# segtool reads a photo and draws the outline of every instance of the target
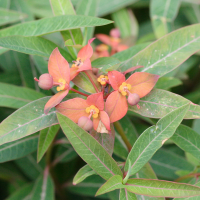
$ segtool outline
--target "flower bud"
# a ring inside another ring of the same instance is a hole
[[[93,127],[93,122],[88,118],[89,117],[83,116],[79,118],[78,123],[79,126],[86,131],[90,131]]]
[[[42,74],[39,78],[39,82],[38,83],[39,87],[45,90],[48,90],[52,88],[53,86],[53,78],[50,74],[46,73],[44,74]]]
[[[130,94],[129,93],[128,99],[128,103],[133,106],[134,105],[138,104],[140,100],[140,98],[138,94],[134,93]]]
[[[120,36],[120,32],[118,28],[113,28],[115,29],[111,29],[110,34],[111,36],[115,38],[119,38]]]

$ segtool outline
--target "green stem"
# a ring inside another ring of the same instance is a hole
[[[128,138],[127,138],[121,125],[117,120],[115,123],[114,121],[114,125],[117,131],[120,135],[122,139],[126,145],[128,149],[129,153],[131,151],[132,147],[132,146],[128,140]]]
[[[91,82],[97,93],[99,92],[99,91],[93,80],[90,76],[87,71],[84,71],[87,76]]]

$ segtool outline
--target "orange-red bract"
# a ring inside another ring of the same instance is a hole
[[[52,107],[54,107],[61,102],[63,98],[67,95],[69,91],[70,75],[70,70],[68,62],[65,59],[60,53],[58,49],[59,48],[55,48],[51,54],[49,60],[48,65],[48,69],[49,73],[53,78],[53,83],[58,86],[57,89],[59,92],[49,99],[49,100],[46,104],[44,110],[45,114],[47,114]]]
[[[141,98],[147,95],[153,88],[157,81],[159,77],[160,76],[152,74],[145,72],[136,72],[133,74],[126,80],[124,74],[121,73],[117,71],[109,71],[108,74],[109,81],[111,85],[115,91],[110,94],[106,100],[105,109],[108,114],[110,118],[110,122],[112,123],[124,117],[127,112],[128,108],[126,97],[129,93],[134,93],[138,94],[140,98]],[[125,85],[129,85],[123,93],[120,90],[120,86],[121,88],[123,84]]]
[[[75,76],[77,76],[79,72],[88,70],[92,70],[90,58],[91,58],[93,53],[93,49],[91,45],[92,41],[96,38],[93,38],[89,40],[87,45],[86,45],[78,52],[77,59],[72,66],[70,70],[70,77],[71,81]]]
[[[108,115],[104,110],[104,106],[103,93],[101,92],[99,93],[93,94],[89,96],[88,96],[86,100],[80,98],[76,98],[65,101],[56,106],[56,110],[62,114],[66,116],[76,123],[78,123],[79,118],[83,116],[90,117],[95,113],[92,113],[86,112],[86,108],[87,109],[92,106],[94,106],[99,110],[98,115],[98,117],[93,118],[93,125],[94,129],[98,132],[101,132],[105,130],[105,129],[100,128],[102,127],[102,125],[108,130],[106,131],[110,131],[110,120]]]

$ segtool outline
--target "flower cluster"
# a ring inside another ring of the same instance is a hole
[[[92,70],[90,58],[92,57],[93,51],[91,44],[94,39],[93,37],[79,52],[76,59],[70,68],[69,64],[65,58],[59,52],[58,48],[54,49],[50,56],[48,64],[48,73],[41,75],[39,79],[35,78],[41,88],[47,90],[56,86],[58,93],[51,97],[45,106],[44,113],[47,114],[51,108],[56,107],[57,111],[66,116],[72,120],[85,130],[90,131],[93,127],[97,132],[104,133],[110,133],[110,124],[119,120],[126,115],[128,108],[128,103],[132,106],[137,106],[139,110],[140,108],[138,104],[141,98],[148,94],[152,89],[160,76],[144,72],[134,72],[126,81],[125,74],[143,66],[135,66],[122,73],[118,71],[110,71],[106,74],[98,74],[96,77],[97,83],[101,85],[101,91],[97,90],[96,86],[94,86],[97,92],[90,95],[85,94],[70,87],[70,83],[80,72],[84,72],[88,76],[89,76],[88,70]],[[87,97],[87,99],[79,98],[75,98],[62,102],[63,98],[68,94],[69,90],[79,93]],[[117,48],[113,46],[115,52]],[[92,77],[87,77],[91,80]]]

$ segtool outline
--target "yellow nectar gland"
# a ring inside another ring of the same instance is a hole
[[[76,61],[72,61],[75,63],[71,66],[74,68],[74,67],[79,68],[83,63],[81,59],[82,58],[77,58]]]
[[[93,119],[94,118],[97,118],[99,113],[99,110],[96,106],[92,105],[88,107],[87,107],[85,111],[87,112],[85,113],[87,113],[90,114],[88,113],[92,114]]]
[[[58,92],[59,91],[66,89],[65,88],[66,81],[64,79],[61,78],[58,80],[59,86],[56,88]]]
[[[128,93],[130,89],[131,91],[131,85],[126,83],[127,82],[123,82],[119,88],[119,90],[123,96],[126,96]]]
[[[108,80],[108,76],[101,75],[97,80],[101,85],[106,85],[109,79]]]

